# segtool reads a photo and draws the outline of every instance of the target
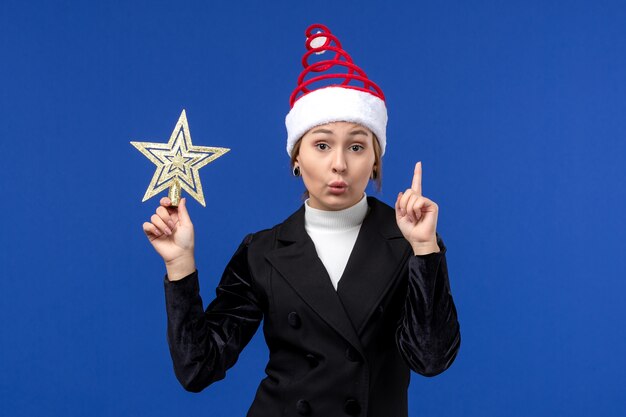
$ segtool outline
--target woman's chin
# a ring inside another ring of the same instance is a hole
[[[337,211],[345,209],[351,207],[357,203],[360,199],[350,195],[346,193],[336,194],[330,194],[329,194],[320,199],[316,199],[313,206],[309,200],[309,205],[314,208],[325,210]]]

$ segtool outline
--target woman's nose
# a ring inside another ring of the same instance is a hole
[[[345,159],[345,156],[342,151],[337,151],[333,157],[332,166],[333,172],[343,172],[346,170],[347,166]]]

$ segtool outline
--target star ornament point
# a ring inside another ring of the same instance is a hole
[[[156,170],[142,200],[144,202],[155,195],[168,188],[173,187],[178,184],[203,206],[206,206],[203,190],[199,175],[198,170],[231,150],[229,148],[198,146],[192,144],[186,113],[183,109],[168,142],[164,143],[141,142],[131,141],[130,143],[156,165]]]

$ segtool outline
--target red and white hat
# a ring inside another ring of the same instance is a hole
[[[305,45],[307,50],[302,59],[303,70],[298,79],[298,85],[291,95],[290,100],[291,109],[287,115],[285,122],[288,134],[287,143],[287,151],[290,155],[295,144],[307,131],[316,126],[330,122],[343,121],[357,123],[370,129],[377,136],[381,149],[381,155],[385,153],[387,114],[384,95],[381,89],[369,79],[363,70],[353,63],[352,59],[343,49],[339,41],[325,25],[315,24],[307,27]],[[320,57],[314,62],[308,61]]]

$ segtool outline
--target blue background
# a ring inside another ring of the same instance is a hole
[[[412,416],[625,416],[626,364],[625,242],[626,4],[618,1],[345,2],[71,1],[28,2],[0,1],[0,119],[1,125],[0,180],[4,211],[0,241],[0,310],[2,314],[0,369],[0,411],[7,416],[57,415],[132,416],[245,416],[269,356],[260,330],[224,379],[197,395],[185,392],[174,377],[166,341],[162,262],[140,229],[159,203],[156,198],[140,203],[155,167],[128,142],[132,140],[166,142],[182,109],[186,109],[194,144],[229,147],[232,151],[200,171],[207,199],[206,209],[193,201],[188,205],[196,230],[196,254],[205,304],[210,301],[224,266],[246,233],[275,225],[301,205],[302,183],[291,176],[285,146],[284,116],[301,67],[305,28],[316,21],[328,25],[357,63],[384,89],[390,116],[382,193],[368,192],[389,203],[410,184],[414,162],[423,161],[423,192],[440,206],[438,229],[448,247],[448,265],[463,337],[460,354],[448,372],[431,379],[414,374],[409,391]]]

